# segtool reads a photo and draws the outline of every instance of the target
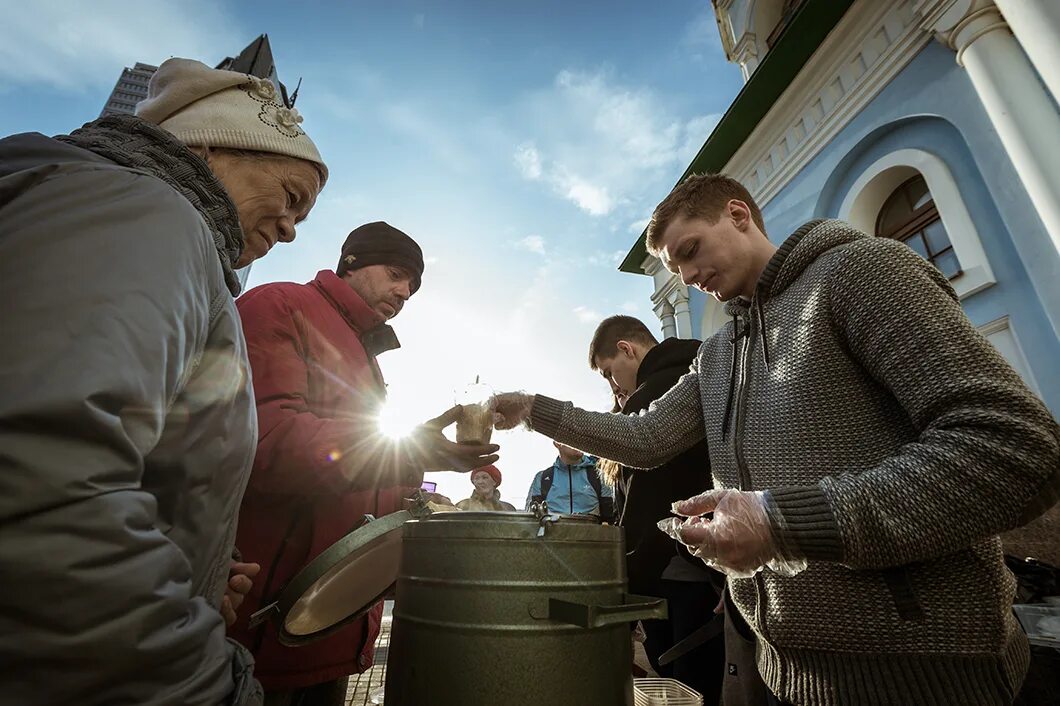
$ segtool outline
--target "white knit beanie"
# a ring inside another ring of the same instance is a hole
[[[150,80],[147,98],[139,103],[135,114],[158,125],[187,145],[253,150],[304,159],[318,164],[327,177],[327,169],[316,147],[300,126],[303,119],[296,109],[284,107],[274,85],[271,81],[246,74],[210,68],[201,62],[180,58],[174,58],[163,62]]]

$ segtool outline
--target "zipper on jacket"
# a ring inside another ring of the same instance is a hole
[[[571,516],[574,514],[573,501],[573,495],[572,464],[567,464],[568,478],[569,489],[570,511]]]
[[[738,474],[740,490],[747,491],[752,490],[752,484],[743,454],[742,437],[744,403],[750,357],[754,340],[754,324],[753,317],[749,320],[741,322],[747,327],[747,335],[741,338],[743,342],[739,353],[740,363],[737,380],[735,416],[733,434],[733,452]]]
[[[737,384],[735,417],[733,435],[733,452],[740,480],[740,489],[744,491],[754,491],[753,486],[743,453],[743,434],[745,402],[749,380],[751,357],[755,340],[755,316],[749,315],[747,324],[748,332],[741,353],[741,364]],[[766,595],[763,576],[760,571],[754,578],[756,590],[756,623],[763,637],[767,640],[769,636],[766,624],[766,611],[765,607]]]

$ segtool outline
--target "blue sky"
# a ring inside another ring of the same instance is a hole
[[[496,388],[537,391],[598,409],[609,407],[608,389],[586,363],[588,341],[598,320],[613,313],[631,313],[657,329],[650,307],[651,280],[615,270],[657,203],[673,185],[741,86],[739,70],[725,61],[709,0],[476,2],[207,2],[203,0],[75,3],[0,1],[5,24],[0,30],[0,135],[26,131],[60,134],[96,117],[124,66],[182,55],[212,64],[268,32],[281,78],[290,86],[304,78],[297,105],[332,174],[330,180],[294,244],[280,245],[253,267],[250,286],[278,280],[307,281],[320,269],[333,267],[347,232],[365,221],[386,220],[419,240],[428,261],[423,287],[394,323],[404,347],[380,358],[392,399],[387,422],[398,426],[433,417],[452,403],[454,391],[477,374]],[[499,433],[504,498],[521,506],[533,473],[550,464],[554,454],[546,439],[524,432]],[[433,479],[456,501],[472,488],[465,476],[438,474]]]

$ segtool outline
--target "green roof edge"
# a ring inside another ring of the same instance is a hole
[[[738,94],[695,157],[676,183],[680,184],[691,173],[716,172],[722,169],[748,137],[855,0],[807,0],[797,12],[760,65]],[[619,266],[620,271],[643,275],[640,267],[647,255],[645,229]]]

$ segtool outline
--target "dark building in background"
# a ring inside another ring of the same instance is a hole
[[[138,62],[131,68],[124,69],[102,111],[100,117],[118,114],[133,114],[138,103],[147,97],[148,82],[158,67]],[[267,34],[262,34],[241,51],[237,56],[224,58],[215,68],[245,73],[271,80],[281,92],[285,102],[287,102],[286,88],[279,80]]]
[[[262,34],[245,48],[235,57],[227,57],[214,67],[214,68],[245,73],[262,78],[266,78],[275,84],[281,95],[285,104],[289,103],[285,85],[280,82],[277,72],[267,34]]]

